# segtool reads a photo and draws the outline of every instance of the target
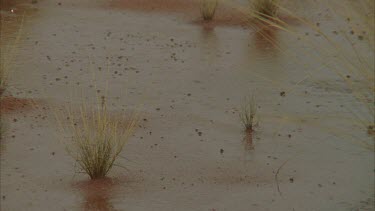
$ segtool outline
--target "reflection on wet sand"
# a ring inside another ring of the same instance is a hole
[[[250,31],[248,38],[247,48],[245,50],[244,56],[242,60],[242,66],[247,68],[248,72],[243,73],[246,74],[252,73],[255,74],[259,77],[269,81],[275,84],[279,83],[281,77],[284,77],[286,69],[282,67],[285,65],[285,60],[282,60],[283,53],[279,47],[284,41],[280,35],[278,29],[270,26],[263,25],[259,25],[254,26],[252,31]]]
[[[113,206],[110,201],[113,189],[113,188],[116,183],[113,179],[109,178],[102,178],[104,179],[99,179],[87,181],[78,184],[78,187],[82,192],[84,196],[84,201],[83,206],[84,210],[93,211],[108,211],[113,210]]]
[[[248,130],[250,131],[246,131],[243,140],[244,147],[246,151],[250,151],[254,149],[255,149],[253,141],[253,132],[254,134],[253,130]]]
[[[214,26],[208,23],[208,24],[202,26],[202,41],[204,49],[202,49],[202,52],[204,52],[204,55],[209,62],[213,62],[216,58],[216,55],[218,51],[219,46],[220,46],[218,42],[217,34],[216,34]]]
[[[279,46],[277,36],[277,29],[269,26],[265,26],[258,28],[254,35],[254,39],[255,47],[259,53],[264,54],[271,54],[274,56],[277,54]]]

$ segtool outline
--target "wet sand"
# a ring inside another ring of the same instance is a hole
[[[299,39],[283,31],[270,28],[257,31],[251,28],[235,27],[220,24],[208,27],[194,23],[198,3],[172,4],[172,0],[157,12],[150,12],[154,5],[127,0],[111,2],[69,1],[38,1],[38,12],[24,27],[26,37],[20,45],[19,56],[10,80],[7,92],[17,99],[42,99],[41,108],[2,114],[2,121],[6,126],[6,135],[1,141],[4,148],[1,152],[1,210],[249,210],[372,210],[374,206],[374,164],[373,137],[363,130],[353,114],[366,115],[366,111],[355,99],[345,83],[333,73],[321,67],[321,61],[308,53],[308,49],[298,44]],[[113,115],[137,110],[142,114],[142,120],[118,162],[123,168],[115,167],[105,179],[92,181],[78,171],[59,138],[64,137],[54,119],[54,109],[71,102],[78,107],[81,101],[94,105],[96,93],[106,93],[109,103],[109,109]],[[244,132],[238,114],[244,97],[256,93],[260,119],[251,141]],[[294,29],[304,32],[309,30],[297,24]],[[310,32],[311,39],[319,39]],[[354,86],[362,87],[359,80]],[[325,22],[327,27],[331,24],[329,19]]]

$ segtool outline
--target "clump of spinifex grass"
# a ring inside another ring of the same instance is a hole
[[[218,3],[218,0],[202,0],[201,3],[201,14],[204,20],[212,20],[215,14]]]
[[[243,105],[239,114],[240,119],[244,127],[245,131],[249,133],[253,132],[254,128],[256,124],[257,106],[254,96],[246,99],[244,105]]]
[[[68,128],[72,134],[71,141],[67,145],[68,152],[76,161],[78,165],[91,179],[95,179],[105,177],[115,164],[115,162],[119,156],[133,131],[137,122],[137,118],[133,117],[127,120],[127,123],[120,122],[120,119],[111,117],[107,109],[105,99],[103,96],[101,102],[96,108],[88,110],[86,106],[81,106],[79,112],[74,115],[69,108],[68,115]]]
[[[254,17],[264,18],[271,19],[277,17],[279,9],[277,3],[278,5],[278,0],[248,0],[250,1],[252,13]]]

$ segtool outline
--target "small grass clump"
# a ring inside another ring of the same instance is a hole
[[[239,116],[241,121],[244,127],[246,132],[250,132],[251,133],[254,129],[255,124],[256,125],[257,106],[257,105],[254,97],[250,97],[252,98],[248,98],[245,100],[245,104],[242,107]]]
[[[277,17],[279,9],[277,3],[278,5],[278,0],[254,0],[250,2],[253,15],[256,17],[263,18],[272,19],[276,17]]]
[[[119,156],[133,131],[137,122],[137,118],[134,117],[129,119],[127,123],[122,123],[109,115],[104,97],[102,97],[102,103],[95,109],[88,111],[85,106],[81,106],[80,111],[74,115],[69,109],[68,114],[68,128],[72,133],[71,141],[67,145],[68,152],[76,161],[81,170],[88,175],[92,179],[96,179],[105,177],[115,164],[115,162]]]
[[[218,3],[218,0],[202,0],[201,5],[201,13],[204,20],[209,21],[207,20],[212,20],[215,14]]]

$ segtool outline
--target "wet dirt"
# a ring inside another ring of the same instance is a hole
[[[0,99],[0,114],[2,114],[2,115],[11,113],[16,112],[25,111],[33,109],[35,109],[37,102],[35,99],[27,99],[17,98],[10,96],[5,96]]]
[[[114,167],[106,179],[90,181],[86,175],[78,173],[73,159],[68,155],[60,138],[71,134],[60,132],[54,117],[54,109],[39,109],[9,113],[10,118],[4,120],[7,126],[1,154],[1,209],[8,210],[277,210],[371,210],[374,206],[373,196],[374,174],[373,170],[374,152],[363,146],[373,147],[373,139],[354,116],[369,116],[344,82],[332,72],[322,67],[321,60],[304,45],[300,46],[300,39],[283,31],[270,28],[249,28],[194,24],[192,22],[199,19],[196,3],[164,1],[169,3],[154,5],[143,0],[143,5],[134,1],[123,0],[124,6],[113,8],[107,2],[77,1],[68,0],[63,2],[51,0],[38,3],[38,14],[24,29],[28,38],[20,43],[19,59],[14,67],[7,91],[22,99],[41,99],[57,107],[69,102],[78,112],[81,102],[94,106],[98,94],[107,93],[108,109],[112,114],[123,114],[130,110],[142,114],[141,123],[121,154],[118,164],[127,168]],[[256,93],[260,122],[251,138],[245,136],[238,114],[244,98]],[[312,3],[302,6],[315,6],[322,15],[315,15],[308,9],[309,18],[319,21],[324,30],[332,31],[331,26],[337,23],[324,14],[325,10]],[[304,26],[294,25],[295,29],[314,41],[321,39]],[[173,11],[189,16],[180,18]],[[158,7],[158,12],[149,12],[154,8]]]
[[[102,210],[104,211],[113,210],[113,206],[111,205],[110,200],[112,198],[111,194],[113,191],[113,189],[116,185],[116,180],[109,178],[104,178],[100,179],[92,180],[80,182],[74,185],[74,187],[75,187],[82,191],[84,196],[84,210]]]

